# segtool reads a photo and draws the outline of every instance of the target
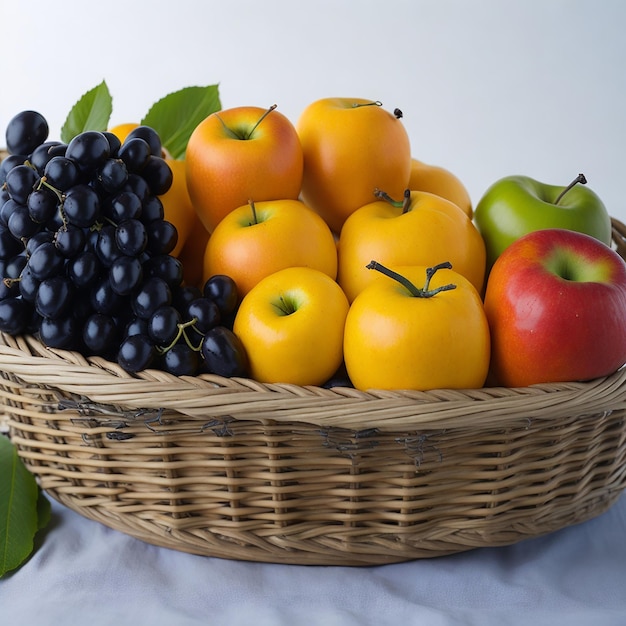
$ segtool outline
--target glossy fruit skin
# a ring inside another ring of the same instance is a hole
[[[172,185],[166,193],[159,196],[163,206],[165,219],[176,227],[178,234],[177,244],[171,252],[172,256],[178,257],[191,232],[196,220],[196,212],[191,202],[187,188],[185,166],[185,160],[165,159],[172,172]]]
[[[8,151],[11,154],[28,155],[48,138],[49,127],[45,118],[39,112],[27,110],[19,113],[12,118],[7,125],[5,133],[5,140]]]
[[[485,274],[485,249],[483,240],[472,222],[459,207],[439,196],[425,192],[411,191],[409,211],[403,213],[402,207],[397,207],[384,200],[375,201],[360,208],[346,220],[339,239],[338,266],[338,281],[344,290],[350,302],[368,285],[377,278],[376,274],[367,269],[366,266],[373,258],[384,265],[419,265],[432,266],[445,261],[451,262],[455,271],[467,277],[478,291],[482,292]]]
[[[473,217],[473,206],[469,192],[459,177],[449,170],[441,166],[426,163],[415,158],[411,158],[411,169],[409,183],[409,188],[412,190],[429,192],[442,197],[452,202],[458,206],[471,218]]]
[[[254,203],[257,223],[250,205],[241,206],[234,210],[219,223],[209,238],[204,259],[204,274],[206,278],[216,274],[225,274],[234,279],[241,295],[248,293],[263,277],[282,269],[295,266],[307,266],[323,272],[335,280],[337,273],[337,257],[336,244],[331,230],[320,216],[298,200],[285,199]]]
[[[140,172],[147,162],[152,153],[149,144],[143,139],[138,137],[124,141],[118,153],[118,157],[126,166],[129,172]]]
[[[123,143],[127,138],[129,134],[139,126],[139,123],[133,122],[126,122],[115,125],[108,129],[113,134]]]
[[[110,154],[110,145],[107,139],[102,132],[88,130],[80,133],[70,140],[65,151],[65,156],[71,159],[78,164],[79,170],[84,174],[89,174],[93,172],[106,161]]]
[[[248,356],[251,377],[263,383],[284,383],[300,385],[321,385],[333,375],[342,363],[343,330],[349,304],[341,288],[327,275],[315,269],[303,267],[294,267],[281,270],[263,279],[244,297],[236,315],[233,330],[241,340]],[[284,302],[287,306],[289,314],[283,311]]]
[[[545,229],[528,234],[510,245],[495,262],[488,280],[485,297],[485,308],[492,334],[492,370],[496,383],[508,387],[519,387],[540,383],[587,380],[613,373],[626,361],[626,265],[618,253],[591,236],[566,229]]]
[[[607,245],[611,244],[611,220],[606,208],[596,193],[586,186],[578,184],[567,192],[557,206],[554,202],[566,186],[548,185],[526,176],[508,176],[498,180],[488,189],[479,201],[475,210],[475,222],[485,241],[487,253],[487,264],[489,269],[503,250],[520,237],[535,230],[554,228],[563,228],[585,233],[595,237]]]
[[[375,270],[369,270],[378,277],[359,294],[350,307],[345,326],[344,355],[347,372],[356,389],[409,389],[424,390],[440,388],[479,388],[483,386],[488,373],[490,353],[489,330],[486,317],[479,294],[470,282],[452,269],[442,269],[435,273],[430,284],[431,288],[455,283],[456,289],[440,292],[429,298],[414,297],[402,284],[387,276],[382,276]],[[406,277],[419,289],[425,285],[426,266],[400,266],[390,268]]]
[[[204,273],[204,256],[210,235],[204,226],[197,213],[192,223],[191,230],[182,247],[176,255],[183,265],[183,272],[185,284],[194,286],[199,288],[202,286]]]
[[[134,127],[123,145],[115,133],[91,131],[80,132],[66,144],[44,141],[48,130],[34,127],[40,121],[27,112],[14,120],[9,132],[12,145],[28,144],[33,152],[26,156],[9,156],[0,163],[0,168],[0,242],[0,265],[6,280],[0,282],[0,324],[7,331],[34,333],[46,346],[74,350],[84,355],[97,355],[117,362],[131,371],[152,366],[177,374],[193,375],[200,372],[201,359],[199,353],[204,330],[212,328],[215,323],[231,323],[231,319],[221,320],[216,303],[202,299],[200,289],[183,286],[182,262],[169,254],[177,244],[176,226],[165,219],[165,210],[160,197],[168,191],[173,181],[172,169],[162,155],[161,137],[150,127]],[[185,182],[184,167],[180,179]]]
[[[27,326],[28,308],[26,301],[16,296],[12,296],[0,300],[0,331],[14,335],[22,333]]]
[[[140,138],[147,142],[150,148],[151,154],[154,156],[163,156],[163,148],[160,137],[154,129],[145,125],[137,125],[136,127],[132,128],[125,138],[127,139]]]
[[[213,302],[217,305],[222,321],[234,315],[240,302],[240,295],[236,283],[232,277],[224,274],[213,274],[204,282],[201,292],[204,298]]]
[[[223,326],[216,326],[205,334],[202,345],[202,355],[204,360],[206,372],[225,377],[248,377],[248,359],[241,340],[229,329]]]
[[[411,152],[409,137],[401,120],[374,102],[361,98],[325,98],[309,104],[299,117],[296,126],[304,155],[304,168],[302,184],[302,200],[320,214],[335,233],[339,233],[344,222],[351,213],[372,200],[375,188],[383,189],[392,196],[401,196],[409,181]]]
[[[125,338],[122,342],[119,351],[117,359],[121,367],[127,371],[132,372],[137,372],[149,368],[156,359],[157,353],[154,345],[147,335],[141,334],[135,334]]]
[[[208,231],[212,232],[220,221],[232,210],[247,203],[251,199],[256,202],[286,198],[297,199],[301,190],[303,162],[302,148],[296,131],[290,120],[274,108],[259,122],[267,110],[259,107],[244,106],[224,110],[211,114],[196,127],[189,139],[185,157],[187,186],[192,203]]]

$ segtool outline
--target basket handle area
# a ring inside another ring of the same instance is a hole
[[[616,218],[611,217],[612,234],[612,238],[616,251],[626,260],[626,225]]]

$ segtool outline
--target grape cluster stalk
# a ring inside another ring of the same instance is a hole
[[[84,130],[67,143],[48,140],[49,128],[46,119],[37,111],[21,111],[9,123],[6,129],[7,156],[0,162],[0,331],[11,335],[32,334],[48,347],[73,351],[118,362],[128,373],[156,367],[176,375],[216,374],[222,376],[246,376],[248,368],[244,347],[231,330],[239,299],[235,282],[224,274],[210,277],[201,288],[184,284],[181,261],[170,254],[179,239],[175,226],[165,219],[161,196],[171,187],[173,174],[163,154],[161,139],[155,130],[147,126],[136,127],[123,142],[110,132]]]

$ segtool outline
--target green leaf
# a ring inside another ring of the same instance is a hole
[[[212,113],[221,109],[218,84],[201,87],[197,86],[187,87],[167,95],[154,104],[140,123],[152,127],[159,134],[163,146],[174,159],[184,159],[188,140],[196,126]]]
[[[87,92],[77,101],[70,111],[61,130],[61,140],[67,144],[74,137],[82,132],[89,130],[106,131],[112,112],[112,98],[107,85],[104,79],[100,84]]]
[[[18,567],[32,552],[34,545],[33,540],[38,527],[37,501],[39,496],[39,489],[34,477],[25,466],[19,457],[15,448],[6,436],[0,435],[0,577]]]
[[[51,506],[50,502],[42,490],[38,488],[37,510],[38,524],[38,531],[46,527],[50,521],[51,517]]]

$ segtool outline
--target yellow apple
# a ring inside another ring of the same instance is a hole
[[[374,278],[373,273],[366,269],[366,264],[374,258],[385,265],[415,265],[432,266],[445,261],[451,262],[455,271],[465,276],[478,291],[482,292],[485,275],[486,255],[483,239],[469,217],[455,204],[439,196],[430,193],[406,190],[402,201],[393,199],[381,192],[381,199],[361,207],[346,220],[339,239],[338,266],[338,281],[351,302]]]
[[[323,217],[335,233],[339,233],[343,224],[350,214],[373,199],[375,188],[385,189],[390,195],[401,195],[409,183],[411,154],[409,138],[399,113],[395,115],[383,108],[379,102],[358,98],[325,98],[314,102],[305,108],[296,124],[304,156],[302,191],[302,200]]]
[[[306,267],[291,267],[274,273],[263,279],[244,296],[236,315],[233,330],[240,339],[248,356],[251,377],[263,383],[284,383],[300,385],[320,385],[327,381],[338,369],[342,363],[344,326],[349,307],[346,296],[336,282],[326,274],[318,270]]]

